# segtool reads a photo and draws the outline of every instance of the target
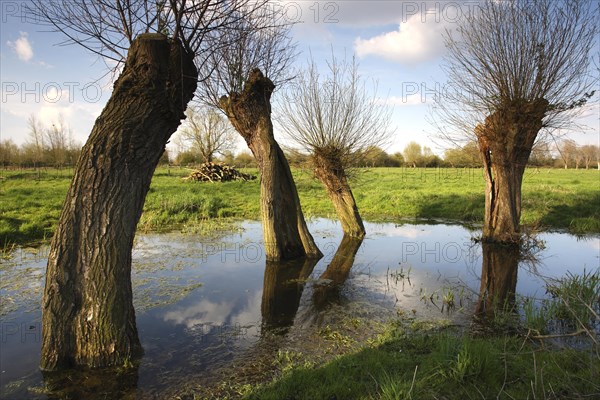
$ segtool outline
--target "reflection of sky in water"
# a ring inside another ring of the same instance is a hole
[[[138,235],[133,253],[133,275],[138,329],[145,353],[139,372],[138,387],[144,389],[168,384],[162,379],[172,371],[193,371],[198,374],[220,365],[225,366],[239,353],[251,350],[261,339],[261,305],[265,263],[262,247],[262,231],[259,222],[244,223],[241,232],[222,237],[207,239],[195,235],[167,234]],[[340,323],[344,316],[381,319],[395,315],[396,309],[415,310],[418,317],[445,316],[438,309],[422,299],[423,295],[464,284],[468,287],[476,300],[481,272],[481,249],[470,240],[480,232],[471,232],[461,226],[366,223],[367,236],[356,256],[354,265],[336,303],[326,310],[313,308],[313,285],[328,266],[341,239],[341,229],[337,222],[317,218],[308,224],[325,256],[315,267],[301,295],[295,323],[288,332],[289,337],[304,335],[307,326]],[[39,288],[32,295],[21,299],[24,304],[2,316],[3,328],[1,362],[3,391],[6,383],[28,375],[27,385],[38,385],[42,379],[37,369],[39,354],[39,340],[34,331],[39,328],[40,315],[39,304],[46,256],[41,248],[42,258],[26,251],[17,252],[13,260],[14,268],[3,264],[0,279],[18,269],[29,268],[27,287]],[[534,268],[522,264],[518,274],[517,290],[520,294],[544,296],[543,282],[536,273],[550,277],[559,277],[567,272],[578,273],[599,269],[600,237],[596,236],[582,240],[565,234],[547,233],[540,235],[547,248],[539,256],[541,263]],[[2,284],[0,291],[3,299],[10,294],[11,288]],[[22,327],[35,327],[23,337]],[[140,304],[148,300],[151,304],[144,307]],[[164,301],[152,304],[158,298]],[[406,279],[399,279],[402,272]]]
[[[414,286],[419,287],[423,279],[430,285],[446,279],[450,282],[463,282],[477,292],[481,271],[481,247],[473,244],[470,237],[477,236],[480,232],[470,232],[460,226],[432,225],[404,225],[399,227],[391,224],[369,224],[368,231],[377,233],[373,239],[367,238],[360,252],[370,260],[376,271],[382,272],[387,267],[394,270],[411,268],[411,279]],[[576,274],[581,274],[585,271],[592,272],[600,268],[600,237],[596,235],[582,238],[560,233],[544,233],[537,237],[545,243],[545,248],[537,256],[538,262],[532,265],[522,261],[518,273],[517,292],[522,295],[530,295],[543,296],[545,292],[543,278],[557,278],[565,275],[567,271]]]

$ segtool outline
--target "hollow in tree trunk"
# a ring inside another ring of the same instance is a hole
[[[366,232],[360,215],[344,169],[341,161],[335,150],[325,149],[321,149],[316,151],[313,157],[315,175],[321,182],[325,188],[333,204],[345,235],[358,238],[363,238]]]
[[[43,301],[41,364],[42,370],[54,370],[78,366],[99,367],[122,365],[141,353],[132,300],[131,273],[131,253],[135,232],[152,176],[169,138],[185,116],[184,111],[195,90],[198,72],[193,62],[193,55],[187,53],[179,42],[170,40],[159,34],[143,34],[131,44],[123,71],[115,83],[113,94],[96,122],[78,162],[51,245]]]
[[[543,99],[527,102],[516,102],[501,109],[488,116],[483,125],[478,125],[475,131],[483,163],[486,183],[485,196],[485,212],[483,228],[483,240],[495,242],[514,243],[520,241],[521,190],[524,172],[534,143],[538,133],[543,125],[543,119],[549,103]]]
[[[223,96],[220,100],[220,105],[234,127],[246,141],[257,162],[261,178],[261,209],[266,258],[271,261],[288,260],[305,256],[318,258],[322,255],[307,227],[302,211],[297,191],[288,162],[274,137],[271,116],[270,98],[275,86],[260,70],[254,69],[249,75],[242,93],[231,93],[229,97]]]

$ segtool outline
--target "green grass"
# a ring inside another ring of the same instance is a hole
[[[484,209],[484,182],[480,169],[430,169],[377,168],[356,170],[351,182],[359,209],[366,220],[388,221],[392,222],[407,219],[438,219],[469,223],[481,223]],[[180,180],[189,170],[176,168],[160,168],[154,176],[139,226],[141,230],[201,229],[203,223],[224,219],[259,219],[259,181],[218,183],[197,183]],[[600,233],[600,173],[595,170],[543,170],[531,169],[526,172],[523,188],[523,223],[545,229],[562,229],[577,233]],[[2,170],[0,174],[0,244],[5,246],[11,243],[23,244],[43,240],[51,237],[60,213],[61,206],[70,182],[72,170],[22,171]],[[293,170],[305,215],[335,218],[334,210],[323,188],[309,170]]]
[[[272,399],[338,399],[478,399],[487,398],[515,399],[584,398],[600,395],[600,363],[597,354],[584,350],[541,348],[536,344],[515,336],[472,338],[454,329],[424,327],[404,322],[394,326],[377,340],[357,352],[341,356],[325,364],[315,366],[305,362],[297,362],[295,368],[289,368],[269,383],[251,388],[244,387],[244,398],[265,400]]]
[[[568,272],[565,277],[554,281],[547,284],[547,291],[551,294],[553,306],[551,306],[549,315],[569,326],[579,327],[585,329],[589,332],[594,330],[593,326],[600,321],[600,268],[595,271],[591,272],[584,271],[581,275]]]
[[[449,399],[494,398],[508,399],[591,398],[600,394],[600,362],[596,345],[593,350],[554,349],[549,342],[542,346],[521,336],[472,337],[467,333],[443,326],[418,323],[407,319],[391,325],[384,334],[351,352],[324,363],[302,358],[301,354],[282,353],[277,358],[276,373],[271,381],[231,387],[231,396],[253,399],[398,399],[445,398]],[[365,219],[392,221],[410,218],[439,219],[478,223],[483,217],[483,179],[479,169],[380,169],[357,169],[352,182],[358,205]],[[139,228],[156,231],[175,229],[198,230],[217,227],[234,219],[259,219],[259,182],[194,183],[181,180],[189,172],[185,169],[163,168],[155,173]],[[600,176],[598,171],[531,170],[526,173],[523,189],[523,222],[543,228],[564,229],[577,233],[600,232]],[[52,235],[73,171],[4,171],[0,175],[0,247],[9,250],[12,242],[21,244],[47,239]],[[524,327],[542,334],[548,332],[548,324],[559,320],[572,325],[597,321],[598,272],[577,276],[569,275],[548,287],[553,298],[541,305],[523,302]],[[334,217],[333,208],[320,184],[313,179],[310,171],[293,170],[305,214],[312,216]],[[351,339],[325,326],[318,335],[340,346],[346,346]],[[444,295],[448,306],[455,301],[453,292]]]

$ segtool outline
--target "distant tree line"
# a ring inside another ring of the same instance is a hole
[[[312,146],[294,137],[294,132],[288,132],[288,137],[295,146],[286,148],[285,154],[289,163],[298,168],[312,168],[315,143],[323,148],[343,153],[344,165],[351,167],[423,167],[474,168],[482,166],[479,145],[475,140],[471,140],[462,145],[446,149],[441,157],[433,153],[431,148],[412,141],[400,152],[388,153],[378,141],[385,141],[387,135],[381,134],[358,141],[347,138],[340,139],[341,133],[353,130],[336,127],[337,131],[311,132],[310,117],[307,125],[305,139],[310,139]],[[255,159],[249,151],[233,152],[237,141],[231,137],[231,128],[220,115],[207,108],[190,108],[187,113],[189,117],[180,133],[176,135],[173,141],[176,148],[176,155],[171,157],[164,155],[160,162],[183,166],[190,166],[213,160],[244,168],[257,166]],[[562,168],[600,168],[600,148],[596,145],[579,145],[571,139],[559,141],[540,140],[533,146],[528,163],[531,167]],[[302,112],[285,110],[284,115],[312,115],[315,111],[309,110],[310,104],[322,104],[317,110],[321,111],[330,103],[314,96],[321,95],[326,91],[304,89],[306,93],[285,94],[288,96],[295,95],[299,98],[286,102],[302,105],[303,97],[312,97]],[[309,83],[318,84],[317,79],[309,74],[301,88],[311,88]],[[354,148],[337,148],[336,143],[356,143]],[[285,121],[287,126],[298,125],[298,121]],[[318,141],[331,136],[330,142],[323,144]],[[362,134],[358,133],[351,133],[362,139]],[[342,87],[338,84],[330,86]],[[335,110],[339,115],[341,110]]]
[[[29,118],[38,124],[39,129],[35,135],[31,134],[27,142],[19,146],[9,139],[0,141],[0,163],[2,167],[24,168],[73,166],[78,159],[81,148],[80,143],[73,141],[70,131],[63,122],[45,128],[33,118]],[[389,153],[377,146],[370,146],[355,159],[354,167],[386,167],[390,168],[415,167],[475,168],[481,166],[477,144],[473,141],[462,146],[446,149],[442,157],[433,153],[429,147],[411,141],[402,152]],[[535,145],[531,153],[528,166],[533,167],[576,169],[600,169],[600,147],[596,145],[579,145],[570,138],[557,143],[542,142]],[[179,145],[179,151],[174,156],[166,150],[160,160],[160,165],[192,166],[206,162],[207,157],[194,146]],[[256,162],[250,151],[242,151],[234,153],[231,147],[220,150],[218,154],[212,154],[211,160],[242,168],[256,168]],[[310,155],[293,148],[284,150],[290,165],[299,168],[308,167]],[[54,140],[50,140],[50,136],[54,136]]]
[[[446,149],[442,157],[433,153],[429,147],[420,145],[415,142],[409,143],[402,152],[389,153],[377,146],[368,147],[356,160],[354,167],[388,167],[392,168],[407,167],[415,167],[474,168],[481,167],[478,145],[473,141],[462,146]],[[558,143],[537,143],[532,150],[528,165],[537,168],[600,169],[600,147],[596,145],[579,145],[571,139],[567,139]],[[255,167],[255,160],[249,152],[243,151],[236,154],[230,151],[226,151],[215,160],[239,167]],[[203,159],[199,153],[193,150],[186,150],[179,153],[171,160],[171,164],[184,166],[202,163]],[[296,149],[291,148],[285,150],[286,157],[291,165],[298,168],[305,168],[309,166],[309,155]]]
[[[0,141],[0,164],[4,167],[38,168],[39,167],[53,167],[60,168],[74,165],[78,158],[81,151],[81,144],[74,140],[71,128],[66,124],[63,117],[59,116],[58,120],[53,122],[49,125],[45,125],[32,114],[27,121],[29,130],[27,141],[20,146],[14,143],[11,139],[7,139]]]

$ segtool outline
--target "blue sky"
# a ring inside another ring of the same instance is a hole
[[[453,29],[461,15],[470,11],[477,5],[474,1],[453,2],[393,1],[302,1],[280,0],[278,4],[289,20],[297,22],[292,32],[301,52],[297,63],[305,63],[309,50],[319,65],[334,52],[339,57],[357,55],[362,77],[378,80],[380,94],[394,107],[391,125],[396,131],[388,152],[401,151],[409,141],[415,141],[431,147],[439,155],[449,145],[436,138],[436,129],[428,122],[432,117],[430,107],[433,100],[433,90],[442,88],[446,79],[441,69],[444,52],[442,33],[445,29]],[[74,138],[83,144],[111,93],[111,77],[103,60],[76,45],[58,46],[63,39],[60,34],[48,32],[30,16],[21,14],[26,1],[4,1],[0,2],[0,76],[2,80],[0,126],[0,140],[11,139],[19,145],[28,139],[27,118],[33,114],[48,126],[62,116],[72,130]],[[600,144],[600,108],[597,101],[593,107],[589,107],[580,122],[588,127],[585,131],[573,133],[571,137],[581,144]]]

